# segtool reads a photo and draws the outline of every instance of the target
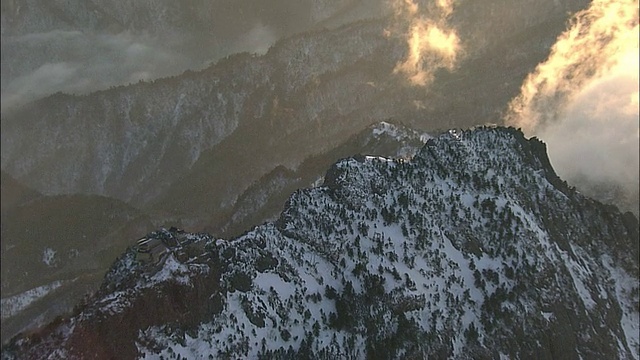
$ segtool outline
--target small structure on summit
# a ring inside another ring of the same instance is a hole
[[[153,263],[157,264],[164,260],[169,252],[169,247],[159,238],[152,238],[144,237],[139,239],[137,243],[137,256],[138,260],[141,260],[146,263]]]
[[[169,254],[181,249],[192,241],[184,236],[185,232],[172,226],[169,230],[163,229],[157,232],[153,232],[144,237],[139,239],[136,246],[137,250],[137,259],[145,263],[150,263],[157,265],[163,262]]]

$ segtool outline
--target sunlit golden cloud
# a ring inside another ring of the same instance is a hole
[[[637,78],[638,38],[638,0],[594,0],[589,8],[576,14],[569,29],[560,36],[552,49],[550,57],[536,68],[535,72],[529,75],[522,86],[520,96],[512,101],[506,122],[519,127],[530,133],[561,116],[562,112],[580,92],[592,82],[610,76],[613,71],[626,73],[630,79]]]
[[[559,174],[570,182],[598,184],[605,183],[624,190],[631,203],[638,204],[639,159],[638,155],[639,131],[638,89],[639,47],[638,0],[593,0],[589,8],[575,15],[569,27],[557,40],[548,59],[529,75],[522,86],[520,95],[511,102],[509,112],[505,120],[507,124],[522,128],[529,135],[537,135],[547,143],[551,160]]]
[[[443,11],[443,16],[448,17],[453,11],[453,0],[437,0],[437,4],[439,8]]]
[[[428,85],[433,80],[433,72],[439,68],[453,69],[460,51],[460,41],[455,30],[448,25],[448,19],[453,11],[453,0],[437,0],[424,12],[414,0],[398,0],[393,3],[394,10],[397,18],[408,21],[405,37],[407,42],[408,50],[406,59],[395,66],[394,73],[404,75],[412,84],[422,86]]]

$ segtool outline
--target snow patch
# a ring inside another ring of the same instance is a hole
[[[189,275],[189,270],[187,266],[181,263],[177,260],[173,254],[169,254],[164,262],[162,269],[155,274],[151,279],[151,283],[158,283],[166,281],[172,279],[176,281],[181,284],[186,285],[190,283]]]
[[[51,267],[55,265],[56,261],[55,254],[56,256],[56,251],[48,247],[44,249],[43,253],[42,260],[47,266]]]
[[[638,279],[631,276],[618,267],[614,266],[614,261],[608,255],[604,255],[602,263],[609,270],[611,278],[615,281],[616,296],[622,310],[622,316],[620,320],[620,324],[625,336],[626,343],[631,351],[631,354],[636,360],[640,358],[640,318],[637,305],[638,303],[639,291]]]
[[[34,302],[44,297],[48,294],[62,285],[62,281],[55,281],[55,282],[28,290],[22,293],[6,298],[1,299],[1,318],[4,319],[14,316],[26,308]]]
[[[550,322],[552,318],[555,318],[554,314],[551,312],[541,312],[541,314],[545,319],[548,322]]]

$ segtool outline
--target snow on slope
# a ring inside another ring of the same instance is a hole
[[[235,251],[223,282],[228,290],[225,311],[211,322],[201,326],[196,337],[186,336],[182,344],[160,336],[161,328],[154,328],[145,333],[167,348],[162,354],[169,357],[170,351],[189,357],[211,352],[223,357],[239,353],[250,358],[308,347],[311,354],[362,358],[375,344],[410,328],[423,340],[450,334],[448,339],[419,345],[396,344],[392,357],[444,352],[458,358],[472,350],[475,341],[488,349],[497,349],[513,357],[529,357],[524,343],[514,349],[495,339],[514,318],[540,333],[556,320],[556,313],[577,307],[577,315],[590,312],[599,304],[611,304],[618,290],[604,279],[588,277],[590,273],[604,270],[602,265],[587,256],[589,244],[570,244],[570,248],[562,249],[538,213],[541,202],[565,205],[566,196],[548,180],[554,176],[534,157],[527,159],[527,153],[511,150],[525,144],[494,129],[472,133],[451,132],[425,148],[419,158],[410,163],[376,157],[344,160],[331,170],[326,187],[294,193],[279,223],[256,229],[228,245]],[[621,357],[637,354],[632,332],[621,336],[615,327],[602,332],[573,330],[586,339],[597,336],[609,336],[615,344],[627,341],[630,347],[613,348]],[[260,255],[259,246],[278,259],[279,266],[268,272],[257,271],[252,264]],[[234,291],[233,280],[239,273],[253,280],[253,288]],[[541,198],[537,201],[520,197],[511,190],[532,191]],[[576,345],[576,354],[584,357],[592,350],[587,342]],[[421,161],[442,165],[436,169],[419,167]],[[599,292],[591,292],[587,284],[600,284]],[[540,289],[542,294],[522,292],[523,288]],[[567,308],[553,308],[559,299]],[[530,346],[545,347],[536,340]],[[468,251],[470,246],[476,246],[475,254]],[[537,269],[544,279],[536,279]]]
[[[76,330],[54,348],[72,349],[78,357],[110,354],[71,346],[92,330],[104,349],[131,347],[136,356],[150,358],[202,357],[227,358],[497,358],[638,358],[637,307],[637,225],[615,210],[583,197],[556,177],[546,158],[544,144],[535,139],[527,140],[515,129],[485,128],[445,134],[431,140],[412,160],[357,156],[337,163],[327,173],[323,186],[294,192],[277,222],[264,224],[229,242],[201,235],[195,243],[205,243],[202,256],[176,256],[158,269],[136,262],[133,249],[115,264],[96,299],[70,320]],[[123,291],[127,293],[129,308],[111,322],[101,300]],[[172,311],[185,312],[170,321],[120,324],[149,311]],[[183,294],[200,293],[199,302],[188,303],[175,295],[177,286]],[[112,337],[113,326],[128,331],[127,336]],[[200,312],[210,308],[194,323],[187,314]],[[91,325],[99,320],[108,333],[102,334]],[[178,269],[180,278],[153,274],[168,274]]]
[[[22,293],[9,297],[1,299],[1,307],[2,311],[1,314],[2,319],[8,318],[18,313],[35,301],[42,298],[52,291],[56,289],[62,285],[62,281],[54,281],[54,282],[28,290]]]

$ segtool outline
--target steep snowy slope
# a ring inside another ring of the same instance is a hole
[[[526,139],[518,130],[501,128],[482,128],[465,132],[452,131],[429,141],[412,160],[359,156],[340,161],[327,172],[323,186],[294,192],[277,222],[262,225],[233,240],[216,240],[205,234],[191,234],[172,229],[147,235],[170,250],[157,265],[139,260],[147,255],[132,248],[113,265],[98,293],[69,318],[55,322],[40,332],[16,339],[2,351],[5,358],[36,358],[47,353],[52,358],[120,357],[207,358],[337,358],[524,358],[638,358],[638,220],[630,213],[625,214],[582,196],[556,176],[548,161],[544,144],[536,139]]]

